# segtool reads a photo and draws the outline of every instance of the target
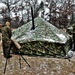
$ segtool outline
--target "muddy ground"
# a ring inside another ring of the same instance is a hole
[[[4,71],[5,62],[6,60],[3,56],[1,44],[0,45],[0,75],[75,75],[75,54],[71,60],[71,62],[70,62],[66,59],[51,58],[43,57],[36,57],[23,55],[24,57],[30,65],[32,67],[27,67],[29,66],[25,63],[27,62],[24,62],[24,60],[22,58],[21,63],[21,68],[20,70],[19,57],[20,56],[16,55],[13,54],[11,59],[9,61],[8,59],[8,64],[7,65],[5,74],[3,73]]]

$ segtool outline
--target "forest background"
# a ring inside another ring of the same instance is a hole
[[[51,23],[55,26],[59,28],[66,28],[70,26],[75,23],[75,0],[11,0],[13,1],[9,0],[0,0],[0,22],[4,24],[7,20],[11,22],[11,27],[16,28],[17,28],[24,24],[28,22],[32,19],[31,14],[31,6],[33,9],[34,18],[36,18],[38,16],[44,19],[50,23]]]

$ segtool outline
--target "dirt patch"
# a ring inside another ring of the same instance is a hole
[[[27,62],[23,62],[25,61],[22,59],[21,64],[21,70],[20,68],[19,59],[18,61],[19,57],[20,56],[14,55],[13,56],[10,60],[10,63],[9,61],[7,66],[5,75],[75,75],[75,61],[73,60],[72,59],[70,63],[69,61],[64,59],[50,58],[38,57],[34,57],[24,56],[29,64],[30,64],[31,67],[27,67],[29,66],[25,63]],[[5,58],[2,57],[1,59],[0,66],[0,75],[3,75],[4,66],[5,62]]]

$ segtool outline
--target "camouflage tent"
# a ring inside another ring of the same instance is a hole
[[[69,49],[69,39],[70,39],[67,33],[64,32],[58,29],[54,26],[51,24],[47,22],[43,19],[39,17],[38,17],[34,19],[35,23],[35,29],[33,30],[31,30],[32,26],[32,22],[31,21],[24,25],[20,27],[13,31],[13,36],[11,37],[17,40],[15,41],[18,41],[22,46],[24,54],[33,55],[40,55],[47,56],[45,55],[51,56],[55,56],[53,57],[59,56],[63,55],[62,56],[66,54],[66,53]]]

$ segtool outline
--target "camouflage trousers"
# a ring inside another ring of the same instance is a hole
[[[5,58],[8,58],[10,56],[10,52],[9,47],[10,49],[11,41],[9,40],[5,41],[7,42],[3,41],[2,42],[3,50],[3,54]]]

